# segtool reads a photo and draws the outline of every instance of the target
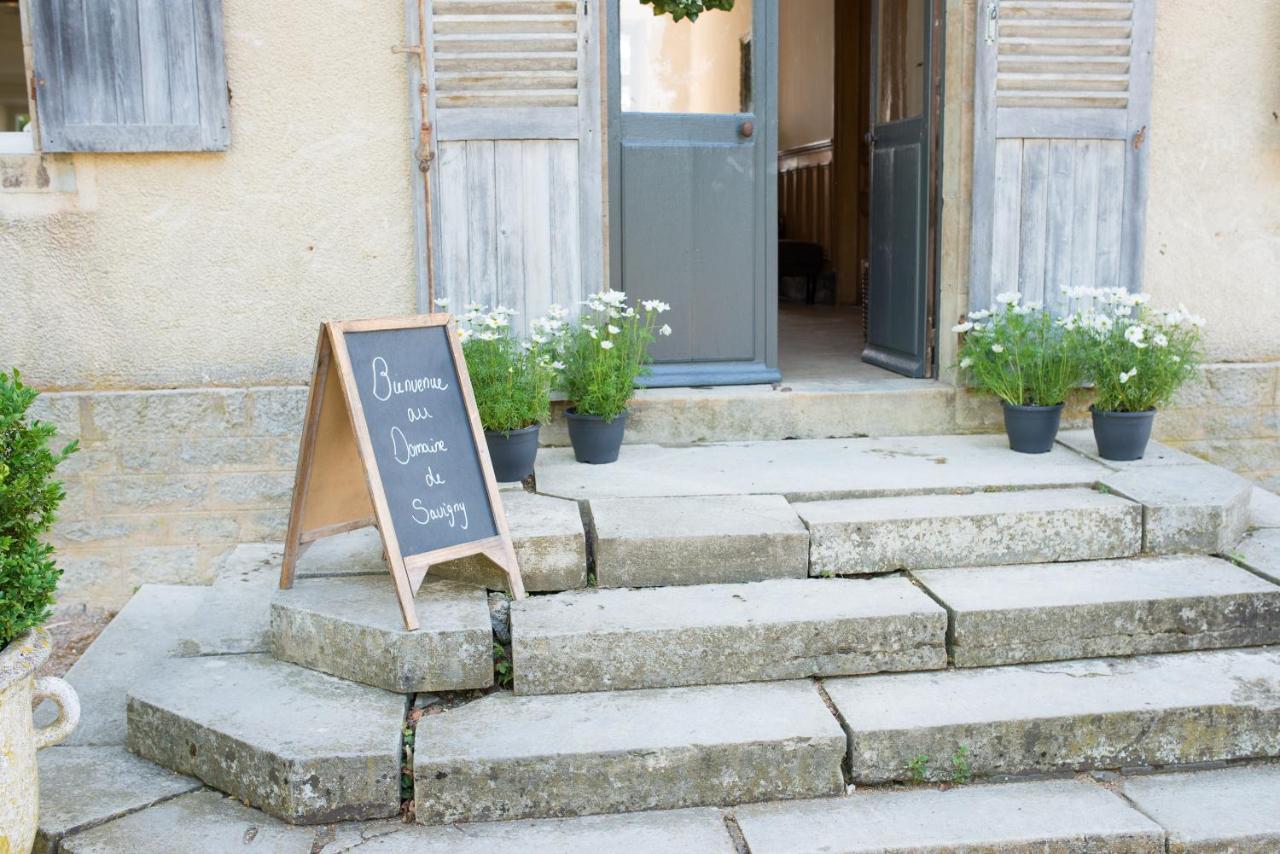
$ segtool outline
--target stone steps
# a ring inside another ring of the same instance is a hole
[[[748,682],[946,667],[946,611],[904,577],[867,579],[787,579],[749,583],[625,590],[596,590],[537,597],[513,603],[511,613],[515,692],[523,695]]]
[[[1164,854],[1164,833],[1160,827],[1110,791],[1089,781],[1052,781],[959,787],[944,791],[929,789],[859,791],[846,798],[742,806],[733,813],[751,854],[869,854],[873,852],[952,852],[956,851],[1011,852],[1079,852],[1127,854]]]
[[[1070,563],[959,568],[918,572],[913,575],[948,610],[950,617],[949,650],[955,667],[967,667],[1264,645],[1280,643],[1280,587],[1224,560],[1199,555]]]
[[[407,697],[339,679],[258,654],[174,659],[159,673],[132,688],[128,702],[128,749],[178,773],[187,774],[287,822],[303,824],[390,817],[399,811],[402,734],[407,707]]]
[[[589,506],[593,529],[596,578],[598,587],[642,587],[755,581],[773,578],[805,578],[808,574],[809,534],[793,508],[782,495],[728,495],[718,496],[594,499]]]
[[[293,588],[276,592],[271,605],[271,649],[276,658],[346,679],[397,693],[485,688],[493,684],[492,629],[485,589],[451,580],[427,579],[414,597],[420,629],[412,632],[405,629],[389,576],[385,575],[298,579]]]
[[[566,816],[822,796],[843,792],[844,736],[814,685],[804,681],[525,697],[497,693],[446,712],[422,717],[415,730],[414,783],[417,817],[424,824]]]
[[[1057,489],[939,495],[896,496],[796,503],[795,509],[810,530],[810,574],[874,574],[897,570],[1110,558],[1134,555],[1142,550],[1142,505],[1089,489]]]
[[[1280,648],[1202,652],[923,673],[879,675],[826,680],[823,685],[839,713],[849,740],[849,767],[855,783],[878,783],[922,778],[941,782],[969,774],[986,776],[1101,768],[1173,765],[1280,756]]]

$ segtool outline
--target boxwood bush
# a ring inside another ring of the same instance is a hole
[[[61,483],[52,479],[56,466],[78,448],[74,441],[55,452],[48,446],[55,433],[54,425],[30,419],[28,412],[38,393],[22,383],[16,370],[11,374],[0,373],[0,649],[28,629],[42,624],[49,616],[60,572],[53,558],[53,547],[44,540],[55,519],[57,508],[65,496]]]

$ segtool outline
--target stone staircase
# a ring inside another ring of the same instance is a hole
[[[421,632],[403,632],[374,532],[360,531],[318,542],[303,556],[295,589],[270,593],[275,553],[235,556],[186,630],[179,657],[133,681],[128,690],[128,749],[293,825],[395,817],[411,789],[419,824],[497,822],[462,838],[395,833],[359,844],[371,851],[468,848],[473,840],[560,839],[546,850],[592,850],[590,839],[636,838],[637,850],[791,852],[797,836],[816,835],[812,850],[882,850],[837,846],[850,833],[903,845],[913,809],[944,823],[972,809],[1008,813],[986,829],[1026,840],[1082,840],[1104,830],[1109,851],[1163,850],[1167,830],[1102,787],[1070,780],[963,786],[948,793],[922,788],[845,796],[851,786],[1005,780],[1098,771],[1189,767],[1280,758],[1280,568],[1269,530],[1247,534],[1251,484],[1220,469],[1158,446],[1138,464],[1103,464],[1076,435],[1048,455],[1023,458],[991,436],[786,441],[674,447],[628,446],[615,466],[578,466],[564,450],[543,449],[536,494],[503,491],[526,580],[541,594],[509,604],[478,586],[489,570],[476,560],[442,567],[417,595]],[[513,690],[494,690],[493,638],[509,647]],[[948,850],[962,842],[925,833],[911,850]],[[648,842],[651,810],[662,810],[663,845]],[[989,844],[980,825],[965,844]],[[572,826],[535,820],[578,817]]]

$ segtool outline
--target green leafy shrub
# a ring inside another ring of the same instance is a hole
[[[1096,390],[1095,409],[1107,412],[1142,412],[1167,405],[1181,386],[1197,375],[1201,359],[1201,329],[1205,321],[1181,307],[1173,311],[1161,311],[1149,308],[1147,295],[1131,293],[1124,289],[1098,289],[1078,288],[1066,290],[1077,310],[1063,321],[1065,328],[1081,333],[1077,339],[1082,362]]]
[[[734,0],[640,0],[640,2],[653,6],[654,16],[669,14],[675,22],[687,18],[691,21],[695,21],[702,12],[712,10],[732,11]]]
[[[1085,365],[1077,340],[1079,333],[1054,320],[1050,313],[1037,303],[1022,304],[1018,292],[998,294],[996,304],[990,309],[970,313],[965,321],[952,329],[965,335],[960,350],[960,367],[968,371],[971,387],[994,394],[1009,405],[1055,406],[1064,402],[1069,392],[1085,380]]]
[[[459,319],[459,334],[481,423],[485,430],[504,434],[545,422],[550,416],[550,391],[556,372],[553,345],[563,327],[563,310],[553,306],[549,317],[533,323],[534,333],[529,341],[519,341],[511,335],[510,318],[513,312],[500,306],[488,311],[482,306],[471,306]]]
[[[636,380],[648,372],[649,348],[657,335],[670,335],[672,330],[666,324],[657,329],[657,317],[671,307],[658,300],[642,300],[639,309],[629,305],[624,292],[608,290],[591,295],[586,302],[587,311],[565,335],[560,345],[563,388],[569,400],[579,414],[598,416],[611,421],[624,411],[633,394]]]
[[[77,449],[74,441],[55,454],[47,445],[56,432],[52,424],[29,420],[28,412],[38,393],[21,383],[17,370],[11,375],[0,373],[0,649],[30,628],[40,625],[49,617],[60,572],[53,558],[53,548],[42,539],[54,523],[57,509],[65,495],[61,483],[51,479],[57,465]]]

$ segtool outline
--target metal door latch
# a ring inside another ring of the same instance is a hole
[[[998,32],[999,8],[999,0],[988,0],[986,11],[986,19],[985,40],[987,44],[991,44],[996,41]]]

